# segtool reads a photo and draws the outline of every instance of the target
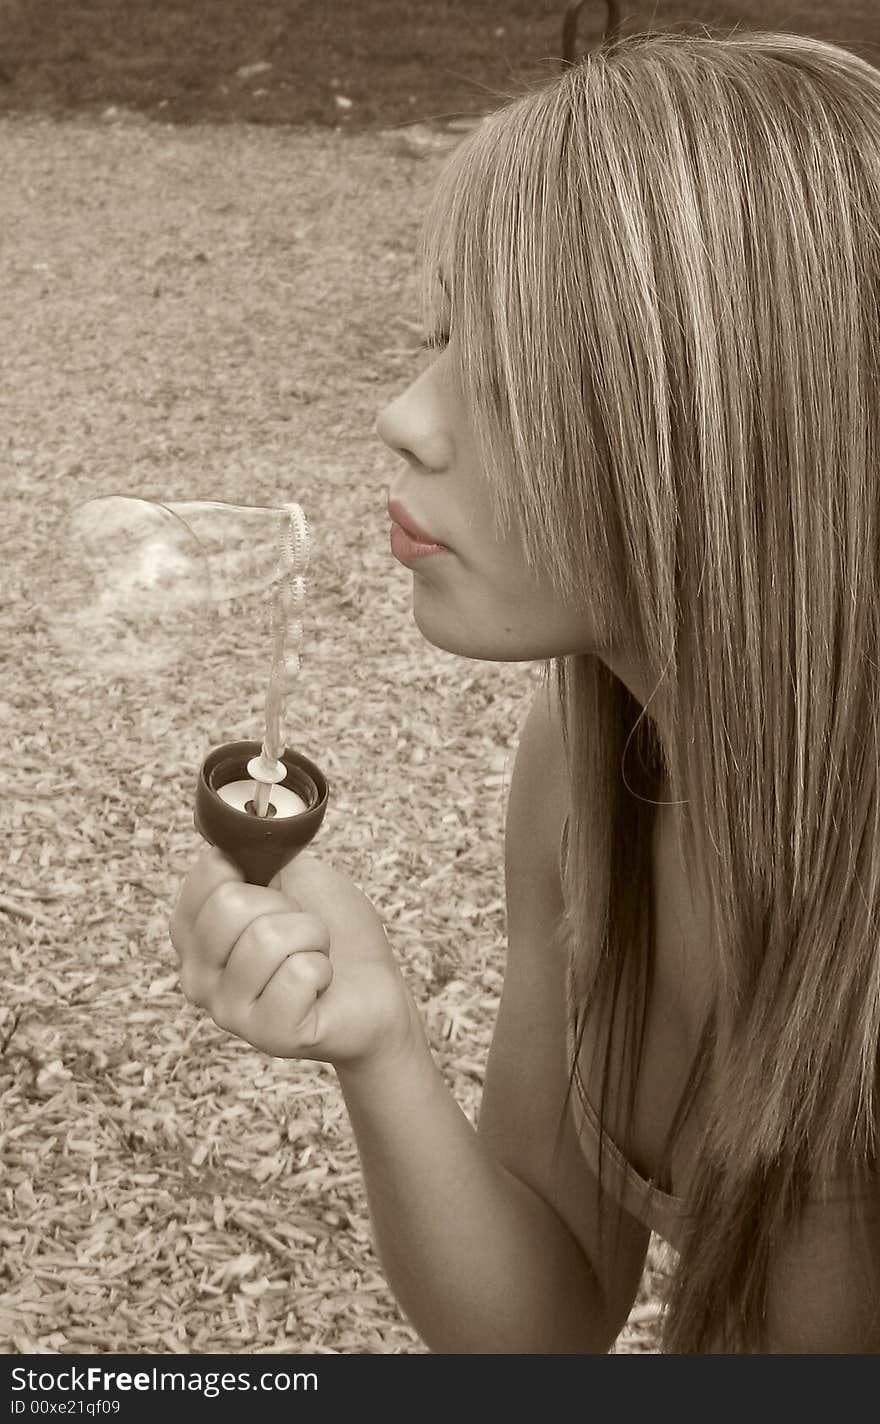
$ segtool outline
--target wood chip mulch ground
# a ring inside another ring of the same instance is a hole
[[[423,1010],[433,1048],[452,1091],[474,1121],[504,966],[503,821],[513,755],[538,668],[462,661],[427,644],[411,621],[410,576],[388,556],[384,488],[396,476],[395,459],[372,432],[377,410],[412,378],[417,331],[414,255],[417,220],[442,148],[420,134],[155,126],[118,112],[112,120],[0,122],[0,182],[4,196],[0,274],[0,496],[2,815],[0,822],[0,1155],[0,1350],[6,1353],[424,1353],[424,1346],[395,1305],[373,1252],[357,1153],[332,1069],[266,1058],[221,1031],[182,998],[166,927],[179,885],[202,845],[191,823],[195,774],[208,749],[226,740],[260,737],[266,654],[247,601],[225,607],[206,638],[186,640],[149,679],[134,665],[93,670],[87,637],[58,648],[50,627],[65,602],[64,529],[70,509],[95,494],[272,504],[297,498],[308,512],[314,537],[303,671],[291,708],[291,738],[328,771],[333,795],[315,850],[349,873],[377,905]],[[617,1350],[655,1351],[662,1256],[655,1241],[640,1296]]]

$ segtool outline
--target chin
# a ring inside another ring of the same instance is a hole
[[[495,636],[472,626],[465,626],[449,616],[443,617],[433,610],[420,606],[420,600],[415,597],[413,611],[414,621],[422,635],[433,646],[454,655],[475,660],[494,662],[509,662],[532,661],[543,656],[540,652],[535,653],[517,645],[515,637],[509,633]]]
[[[450,626],[448,621],[429,616],[414,607],[413,613],[414,621],[422,636],[432,645],[442,650],[459,656],[470,657],[482,657],[480,653],[471,651],[472,639],[460,636],[459,632]]]

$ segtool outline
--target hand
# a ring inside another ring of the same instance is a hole
[[[181,985],[188,1000],[206,1009],[218,1025],[272,1056],[323,1060],[340,1067],[358,1067],[378,1057],[406,1057],[420,1033],[418,1014],[395,961],[381,921],[369,900],[344,876],[311,854],[302,853],[265,887],[248,885],[236,865],[212,846],[200,855],[183,883],[170,924],[170,937],[181,964]]]

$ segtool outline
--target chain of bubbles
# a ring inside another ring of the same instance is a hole
[[[270,633],[272,645],[271,664],[266,697],[264,754],[274,760],[281,760],[285,745],[282,717],[285,701],[300,670],[303,640],[303,614],[305,606],[306,590],[305,572],[308,566],[310,537],[306,517],[300,505],[293,503],[284,506],[280,515],[278,563],[271,593],[270,620]]]

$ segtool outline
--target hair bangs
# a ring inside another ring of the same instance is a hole
[[[589,281],[589,224],[578,230],[571,217],[582,205],[582,176],[572,158],[571,129],[576,120],[574,91],[553,81],[486,118],[448,157],[432,192],[421,233],[422,317],[426,332],[449,331],[454,370],[471,413],[476,446],[493,497],[498,531],[521,530],[528,567],[549,575],[563,594],[582,605],[591,621],[618,627],[625,597],[621,535],[599,408],[602,378],[601,327],[586,291]]]

